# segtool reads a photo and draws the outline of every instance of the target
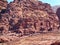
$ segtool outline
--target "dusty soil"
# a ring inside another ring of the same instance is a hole
[[[1,43],[0,45],[50,45],[55,42],[60,42],[60,33],[45,33],[43,34],[35,34],[27,36],[24,36],[22,37],[18,40],[13,42]]]

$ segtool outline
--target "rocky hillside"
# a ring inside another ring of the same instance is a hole
[[[0,0],[0,13],[2,9],[6,9],[7,7],[7,0]]]
[[[0,39],[0,43],[2,41],[3,43],[4,39],[7,37],[7,39],[9,39],[9,40],[5,40],[5,41],[12,41],[15,38],[17,39],[16,37],[19,37],[20,36],[20,37],[25,35],[30,35],[30,34],[40,33],[40,32],[55,32],[55,31],[58,31],[60,27],[59,26],[59,20],[56,14],[52,11],[50,4],[47,3],[43,3],[44,2],[38,1],[38,0],[15,0],[12,2],[8,4],[6,9],[4,9],[0,12],[0,32],[3,35],[2,37],[4,37],[4,38],[2,38]],[[11,36],[12,38],[9,38],[7,36]],[[17,36],[17,34],[19,35]],[[4,35],[6,35],[6,37]],[[12,36],[14,36],[14,38]],[[13,39],[12,39],[13,38]]]

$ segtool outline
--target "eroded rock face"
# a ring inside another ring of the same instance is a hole
[[[1,19],[0,24],[0,33],[4,34],[8,34],[9,31],[11,31],[10,34],[11,32],[14,33],[14,32],[19,34],[22,35],[20,36],[27,35],[39,32],[51,32],[58,31],[59,24],[59,20],[57,16],[52,10],[50,5],[46,3],[43,3],[37,0],[32,0],[34,1],[30,0],[14,0],[14,1],[7,5],[7,9],[6,10],[2,10],[1,12],[1,17],[0,21]],[[2,12],[6,11],[7,12],[3,13]]]
[[[6,9],[7,5],[7,0],[0,0],[0,13],[2,9]]]
[[[0,0],[0,33],[2,33],[2,31],[5,32],[5,29],[6,31],[9,30],[7,29],[8,28],[8,25],[7,24],[8,24],[8,22],[6,22],[8,19],[1,14],[5,14],[7,8],[7,4],[8,4],[7,0]],[[4,30],[4,31],[3,30]]]
[[[60,20],[60,8],[58,8],[56,12],[57,15]]]
[[[60,8],[58,8],[56,12],[57,15],[59,19],[59,26],[60,24]],[[59,28],[60,30],[60,25]]]
[[[7,29],[4,30],[10,30],[13,31],[14,30],[14,31],[18,31],[19,32],[19,31],[24,34],[24,32],[26,32],[25,30],[27,30],[28,33],[30,33],[30,32],[40,32],[41,31],[41,32],[45,32],[45,31],[48,32],[48,31],[54,31],[54,29],[57,29],[59,25],[59,22],[58,21],[60,20],[58,18],[55,13],[52,12],[51,6],[48,4],[47,3],[42,3],[42,2],[35,0],[32,1],[32,0],[15,0],[8,5],[8,7],[7,7],[7,13],[5,13],[5,15],[4,14],[2,14],[2,21],[4,21],[5,20],[6,22],[3,22],[3,23],[7,23],[5,25],[8,25],[8,26],[4,26],[4,24],[3,24],[3,26],[0,26],[5,28],[8,27]],[[1,24],[2,25],[2,24]],[[55,30],[56,31],[56,30]],[[4,32],[5,32],[5,31]]]
[[[52,12],[51,6],[48,4],[47,3],[42,3],[42,2],[36,0],[36,1],[34,0],[32,1],[32,0],[14,0],[15,1],[9,4],[9,6],[8,6],[9,8],[8,8],[10,13],[10,16],[11,16],[10,20],[13,20],[13,22],[9,24],[11,24],[10,26],[12,27],[12,30],[18,30],[21,31],[23,33],[23,31],[20,30],[28,30],[28,33],[30,33],[30,30],[31,32],[40,32],[41,31],[41,32],[45,32],[45,31],[48,32],[48,31],[58,31],[53,29],[57,29],[59,25],[59,20],[57,16],[54,12]],[[11,26],[11,25],[13,25],[13,26]],[[14,27],[16,28],[14,29]],[[36,2],[36,3],[35,3]],[[15,26],[16,26],[16,27]],[[21,29],[22,28],[22,29]]]

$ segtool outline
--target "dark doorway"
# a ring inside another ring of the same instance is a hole
[[[49,28],[48,31],[52,31],[52,28]]]
[[[40,32],[42,32],[46,29],[42,28],[41,27]]]

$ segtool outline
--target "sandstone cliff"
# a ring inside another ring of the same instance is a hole
[[[10,3],[8,6],[9,13],[11,17],[11,18],[8,19],[13,22],[8,25],[10,25],[12,30],[19,30],[19,31],[23,30],[27,30],[29,34],[29,31],[38,32],[43,31],[41,32],[47,31],[45,32],[51,31],[55,31],[53,30],[57,31],[54,29],[57,29],[59,25],[59,20],[57,16],[52,10],[50,5],[46,3],[43,3],[37,0],[32,0],[34,1],[30,0],[14,0],[14,2]],[[15,26],[16,26],[16,27],[15,28]]]
[[[13,34],[15,37],[16,34],[20,34],[16,37],[21,36],[37,33],[44,32],[54,32],[59,30],[59,20],[57,16],[52,10],[50,4],[46,3],[42,3],[41,1],[35,0],[15,0],[7,5],[7,9],[3,10],[5,9],[2,10],[0,14],[1,14],[0,17],[0,33],[4,35],[5,33],[8,37],[8,35],[12,36]],[[14,34],[11,33],[16,33]],[[9,39],[10,39],[10,38],[9,37]],[[1,40],[2,40],[2,39],[1,38]]]

